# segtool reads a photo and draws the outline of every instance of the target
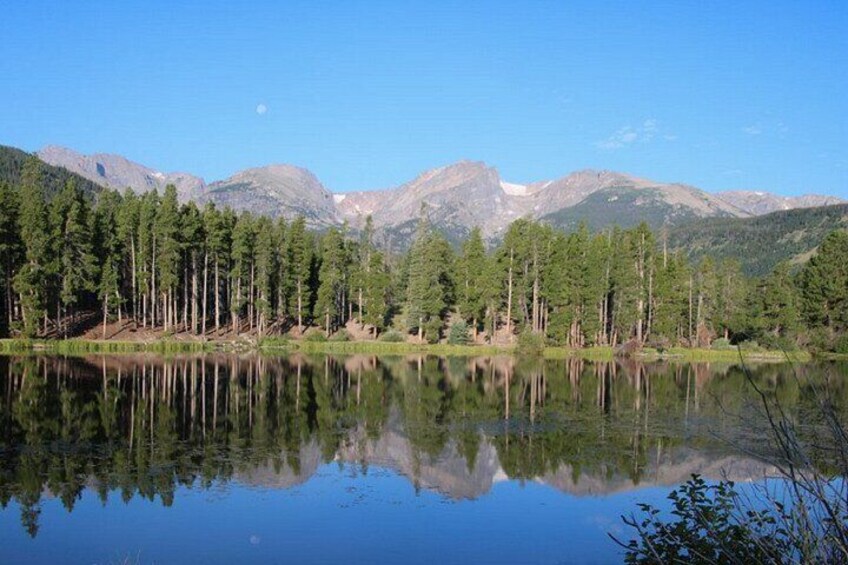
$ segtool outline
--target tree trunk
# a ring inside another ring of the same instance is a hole
[[[302,312],[302,281],[298,278],[297,285],[297,307],[298,329],[299,333],[303,333]]]
[[[130,242],[131,244],[130,248],[131,254],[131,268],[132,272],[131,276],[132,286],[132,298],[133,318],[137,328],[138,320],[138,307],[137,302],[138,298],[137,293],[137,270],[136,261],[135,240],[133,235]]]
[[[202,295],[202,306],[201,327],[202,335],[205,336],[207,327],[208,307],[208,250],[204,252],[203,290]]]
[[[107,328],[108,310],[108,293],[106,293],[104,297],[103,306],[103,324],[102,337],[105,341],[106,337]]]
[[[220,291],[219,268],[219,260],[216,254],[215,263],[214,281],[215,287],[215,326],[216,336],[220,330]]]
[[[513,267],[514,253],[512,249],[510,251],[510,264],[508,272],[508,297],[507,314],[506,325],[507,335],[510,342],[512,341],[512,322],[511,318],[512,312],[513,282]]]
[[[197,255],[196,251],[192,251],[192,290],[191,294],[192,296],[191,300],[192,304],[191,309],[191,329],[192,333],[197,334],[198,326],[198,303],[199,299],[198,284],[197,259]]]

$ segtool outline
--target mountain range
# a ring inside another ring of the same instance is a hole
[[[241,171],[226,179],[207,183],[200,177],[180,172],[161,172],[116,155],[105,154],[83,155],[67,148],[49,146],[37,152],[38,157],[50,165],[64,168],[104,187],[119,189],[130,187],[137,191],[160,190],[167,184],[174,184],[182,201],[193,200],[200,204],[211,202],[236,209],[290,218],[303,214],[311,228],[319,229],[348,222],[354,228],[361,226],[370,214],[379,237],[392,247],[405,248],[424,209],[431,223],[451,240],[461,239],[475,226],[479,226],[487,239],[496,240],[513,220],[522,217],[537,219],[565,229],[574,228],[582,221],[595,230],[615,223],[625,228],[646,220],[652,227],[684,225],[703,218],[747,218],[781,210],[812,207],[846,202],[838,197],[821,195],[786,197],[760,191],[734,191],[713,194],[685,184],[658,182],[618,172],[582,170],[557,179],[521,184],[505,181],[496,169],[481,162],[464,161],[423,172],[410,181],[393,188],[333,194],[308,170],[290,165],[273,165]]]

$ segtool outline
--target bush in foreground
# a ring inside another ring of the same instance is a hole
[[[626,551],[626,563],[848,563],[848,433],[841,415],[834,406],[827,391],[811,384],[816,397],[815,414],[806,431],[797,427],[794,419],[785,413],[778,401],[757,386],[746,369],[749,384],[760,398],[760,409],[750,407],[754,416],[748,422],[755,431],[765,423],[765,429],[758,435],[763,438],[763,459],[776,469],[777,478],[762,484],[752,484],[743,496],[729,480],[711,486],[697,476],[668,496],[674,505],[669,519],[658,510],[649,504],[640,504],[641,518],[632,515],[621,518],[635,533],[635,537],[626,543],[612,536]]]

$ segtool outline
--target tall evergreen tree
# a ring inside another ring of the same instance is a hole
[[[38,159],[33,157],[25,163],[22,175],[20,190],[20,238],[25,251],[25,262],[16,274],[14,280],[14,290],[19,293],[23,326],[22,331],[25,336],[34,337],[40,333],[39,325],[43,317],[46,321],[47,307],[47,294],[50,283],[50,265],[53,255],[52,239],[49,228],[47,208],[41,182],[42,169]]]
[[[848,332],[848,231],[835,231],[828,235],[819,247],[818,251],[800,273],[799,279],[801,306],[805,320],[812,328],[824,328],[829,332]]]
[[[463,244],[460,258],[457,263],[459,273],[457,279],[458,286],[457,293],[457,308],[459,313],[466,321],[470,321],[474,339],[476,340],[479,323],[484,316],[485,304],[485,282],[487,257],[481,230],[475,226]]]
[[[310,268],[312,260],[312,251],[306,230],[304,217],[300,216],[293,221],[288,233],[288,249],[290,273],[290,282],[294,295],[294,307],[296,315],[298,331],[303,332],[304,312],[308,309],[309,293],[308,285],[310,274]]]
[[[343,314],[342,297],[344,281],[345,254],[343,237],[337,229],[330,228],[322,239],[321,265],[319,272],[319,278],[320,284],[317,290],[316,315],[320,316],[321,322],[328,336],[333,328],[339,324],[339,317]]]
[[[447,306],[448,293],[446,272],[445,251],[446,242],[432,232],[425,216],[419,222],[413,245],[409,252],[409,265],[405,307],[408,330],[416,332],[420,341],[425,338],[432,342],[438,341],[441,318]]]
[[[177,318],[177,310],[176,306],[177,290],[180,279],[180,263],[181,253],[180,232],[180,218],[175,185],[167,185],[157,212],[155,223],[155,250],[154,254],[156,262],[158,286],[158,291],[161,298],[161,312],[165,331],[170,331],[176,326]]]
[[[92,235],[89,214],[90,210],[82,192],[73,181],[68,181],[67,185],[51,202],[51,225],[53,229],[54,256],[58,263],[53,267],[60,281],[58,294],[57,323],[65,336],[69,327],[65,317],[69,312],[72,325],[75,320],[75,308],[82,298],[83,291],[96,291],[97,269],[92,247]]]
[[[20,236],[20,228],[19,224],[20,206],[17,191],[8,183],[0,180],[0,285],[2,285],[3,299],[0,305],[0,335],[6,335],[13,326],[15,318],[16,302],[13,286],[13,282],[22,260],[23,248]]]

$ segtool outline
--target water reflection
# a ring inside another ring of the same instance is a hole
[[[5,509],[13,499],[20,508],[22,525],[32,537],[38,534],[41,502],[55,496],[70,511],[87,488],[97,492],[103,501],[118,495],[127,503],[138,496],[172,506],[178,486],[209,487],[233,481],[249,486],[283,489],[307,482],[322,464],[334,461],[352,464],[366,473],[370,467],[391,468],[420,488],[436,490],[450,498],[478,498],[502,480],[538,481],[570,494],[607,494],[645,484],[677,485],[696,472],[717,477],[722,470],[738,480],[761,476],[767,467],[757,459],[733,452],[725,438],[744,444],[758,438],[736,415],[745,413],[751,394],[741,369],[731,365],[566,361],[520,362],[510,357],[476,358],[316,356],[277,357],[216,355],[163,358],[152,355],[78,358],[0,357],[0,502]],[[848,389],[839,377],[846,367],[829,364],[801,367],[802,379],[783,365],[754,367],[756,383],[800,419],[812,407],[812,395],[803,383],[828,384],[834,402],[844,407]]]

